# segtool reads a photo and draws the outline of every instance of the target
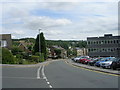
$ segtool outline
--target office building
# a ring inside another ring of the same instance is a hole
[[[102,37],[87,37],[87,41],[88,51],[88,55],[92,57],[120,57],[120,36],[114,36],[111,34],[106,34]]]

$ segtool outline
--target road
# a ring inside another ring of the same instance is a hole
[[[90,71],[80,68],[78,68],[68,64],[63,60],[61,60],[52,62],[42,65],[38,66],[24,67],[19,67],[15,66],[15,67],[8,66],[4,66],[2,69],[2,87],[5,88],[118,88],[118,78],[117,76],[113,76],[108,74],[100,73],[92,71]]]

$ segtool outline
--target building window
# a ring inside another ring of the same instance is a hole
[[[88,41],[88,44],[90,44],[90,41]]]
[[[101,44],[101,41],[99,41],[99,44]]]
[[[6,47],[7,45],[7,41],[6,40],[2,40],[1,43],[1,47]]]
[[[119,42],[117,39],[116,41],[117,45]]]
[[[116,40],[114,40],[114,45],[116,42]]]
[[[104,43],[107,44],[107,41],[105,39]]]

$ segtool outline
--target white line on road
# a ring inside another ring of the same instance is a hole
[[[40,66],[37,71],[37,79],[40,79],[40,72],[41,66]]]
[[[50,88],[54,88],[52,86],[45,75],[44,71],[44,67],[46,66],[43,65],[42,69],[41,73],[42,72],[43,79],[45,79]]]
[[[54,88],[50,85],[49,86],[50,88]]]
[[[46,79],[47,81],[47,79],[44,72],[44,64],[42,68],[42,73],[43,79]]]
[[[50,84],[48,81],[47,84]]]

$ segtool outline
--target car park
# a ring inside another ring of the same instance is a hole
[[[93,58],[86,56],[78,56],[80,57],[72,58],[72,60],[78,63],[85,64],[87,64],[91,66],[95,66],[105,68],[109,68],[110,69],[111,68],[115,70],[115,69],[120,68],[120,58],[110,57],[101,57]]]

